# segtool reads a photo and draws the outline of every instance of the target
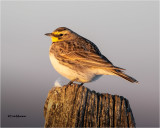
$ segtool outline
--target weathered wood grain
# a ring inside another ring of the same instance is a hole
[[[48,96],[45,103],[44,108],[45,123],[45,127],[135,127],[135,123],[134,119],[128,100],[120,96],[116,95],[104,94],[100,94],[85,87],[74,84],[75,85],[65,85],[62,87],[54,87],[49,91]]]

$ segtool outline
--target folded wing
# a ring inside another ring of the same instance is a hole
[[[88,67],[97,68],[97,67],[100,68],[111,69],[124,70],[124,69],[114,66],[106,57],[102,55],[98,55],[95,53],[94,53],[87,51],[79,52],[75,51],[73,52],[68,53],[64,54],[61,54],[60,57],[56,58],[59,59],[57,58],[62,59],[63,59],[63,62],[66,62],[71,64],[75,64]]]

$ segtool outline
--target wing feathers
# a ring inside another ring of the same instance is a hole
[[[65,54],[61,55],[63,54],[61,54],[60,58],[64,58],[62,59],[67,60],[67,62],[78,64],[80,63],[81,65],[89,67],[95,68],[99,67],[98,68],[112,69],[123,70],[125,69],[114,66],[111,62],[110,64],[110,61],[106,62],[108,61],[101,56],[94,53],[88,52],[74,52],[76,51]]]

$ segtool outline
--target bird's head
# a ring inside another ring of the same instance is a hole
[[[58,28],[54,31],[51,33],[47,33],[44,35],[49,36],[50,36],[53,43],[54,42],[67,41],[72,40],[76,38],[76,34],[71,30],[65,27],[60,27]]]

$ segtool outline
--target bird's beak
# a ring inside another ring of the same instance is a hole
[[[52,33],[48,33],[44,34],[47,36],[52,36]]]

